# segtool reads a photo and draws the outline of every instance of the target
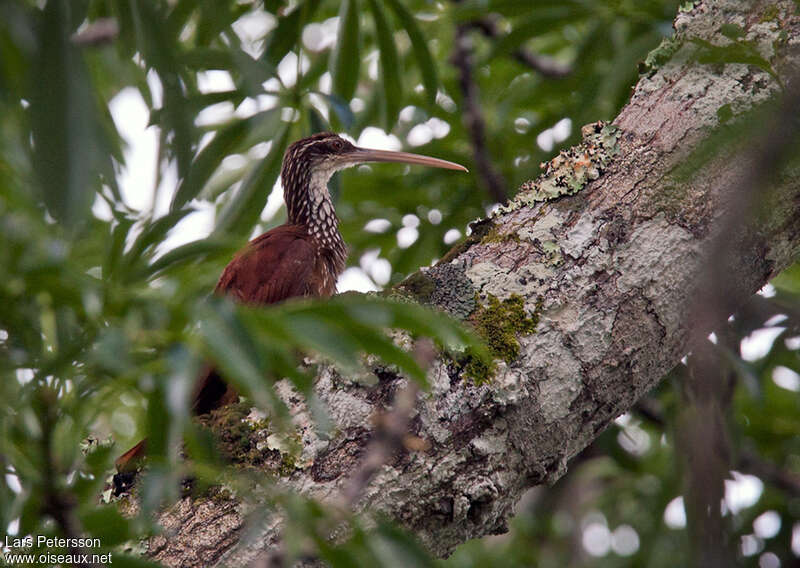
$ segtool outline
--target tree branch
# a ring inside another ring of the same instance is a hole
[[[545,77],[552,79],[559,79],[567,76],[572,73],[572,68],[568,65],[561,62],[551,57],[535,53],[524,48],[517,48],[512,51],[511,55],[514,59]],[[470,22],[471,26],[479,30],[487,37],[494,39],[498,39],[502,35],[494,18],[488,16],[484,18]]]
[[[416,534],[435,554],[446,555],[464,540],[502,531],[521,493],[533,485],[551,483],[564,473],[567,461],[589,444],[615,417],[629,409],[685,355],[696,319],[697,284],[706,272],[732,203],[731,190],[751,173],[751,164],[728,154],[707,162],[691,180],[680,180],[674,173],[718,122],[717,109],[726,105],[740,114],[781,89],[770,73],[746,64],[704,65],[692,62],[693,37],[722,45],[730,42],[717,31],[725,23],[760,22],[760,4],[707,0],[676,19],[678,50],[662,67],[642,79],[612,128],[599,124],[584,128],[584,143],[552,160],[541,179],[525,184],[513,202],[476,226],[470,238],[435,267],[422,270],[397,293],[417,296],[461,318],[469,316],[494,334],[504,358],[492,369],[479,369],[466,358],[442,356],[433,362],[428,374],[431,391],[419,395],[409,421],[412,434],[430,443],[428,450],[403,454],[376,469],[353,508],[386,514]],[[339,497],[362,462],[374,433],[373,415],[383,412],[409,381],[387,369],[375,367],[378,383],[370,387],[322,366],[314,390],[329,412],[336,435],[321,439],[303,399],[285,395],[304,449],[295,469],[280,479],[281,486],[330,503]],[[161,516],[168,533],[150,555],[170,566],[245,565],[278,542],[281,523],[275,517],[251,527],[238,545],[245,517],[261,505],[216,497],[214,501],[186,498]],[[794,172],[774,181],[770,207],[756,220],[743,221],[725,254],[727,306],[737,307],[800,253],[800,184]],[[799,64],[800,20],[792,0],[769,4],[777,14],[768,25],[752,25],[745,31],[784,81]],[[538,322],[533,334],[512,327],[518,321]]]
[[[453,65],[457,68],[462,99],[463,114],[462,119],[470,138],[477,170],[481,180],[492,198],[499,203],[505,202],[507,198],[506,185],[502,176],[497,172],[492,163],[486,143],[485,124],[480,106],[478,89],[473,77],[471,60],[471,41],[468,34],[469,26],[465,24],[458,24],[456,28],[454,49],[452,57]]]

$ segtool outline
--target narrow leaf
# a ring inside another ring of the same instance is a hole
[[[215,298],[201,309],[202,324],[199,331],[216,364],[225,376],[252,396],[255,402],[265,408],[272,407],[271,386],[267,386],[263,361],[253,337],[237,316],[234,306],[229,302]]]
[[[330,60],[330,68],[333,93],[347,101],[351,100],[357,86],[360,67],[359,48],[359,8],[357,0],[345,0],[340,4],[339,17],[339,23],[337,41]]]
[[[107,251],[103,267],[103,277],[108,278],[115,274],[121,264],[124,257],[124,251],[126,238],[135,221],[136,220],[129,217],[119,217],[116,221],[116,225],[112,227],[110,238],[106,241]]]
[[[198,309],[202,319],[199,331],[212,358],[222,375],[234,385],[240,393],[251,398],[259,407],[270,410],[272,418],[276,421],[276,426],[285,427],[288,423],[288,410],[274,390],[271,379],[278,377],[287,377],[302,390],[310,388],[311,381],[298,370],[291,345],[282,341],[280,330],[266,340],[260,335],[264,332],[272,332],[285,324],[271,315],[269,310],[254,310],[235,305],[225,299],[214,298]],[[260,311],[266,320],[263,325],[255,326],[253,316],[255,311]]]
[[[375,0],[369,0],[370,6],[375,23],[377,40],[379,46],[381,67],[380,72],[382,80],[384,99],[383,103],[384,113],[384,124],[387,131],[391,130],[396,120],[402,97],[402,85],[399,59],[392,31],[390,27],[383,7]]]
[[[110,507],[104,507],[100,508],[92,508],[80,514],[81,521],[85,530],[94,537],[100,537],[103,547],[108,547],[117,545],[131,539],[131,529],[129,520],[122,516],[116,508]]]
[[[186,203],[197,196],[224,158],[232,152],[234,148],[239,147],[247,134],[250,124],[250,120],[236,120],[231,124],[219,129],[212,140],[197,154],[187,175],[179,186],[173,198],[171,205],[172,210],[178,209]]]
[[[183,68],[177,60],[182,50],[177,38],[170,35],[166,22],[168,17],[162,10],[161,4],[148,2],[137,2],[129,4],[140,24],[136,29],[142,31],[142,35],[138,42],[138,46],[148,62],[157,73],[163,89],[163,103],[161,110],[162,127],[166,133],[171,134],[169,148],[177,163],[179,176],[183,177],[187,174],[192,156],[192,144],[195,131],[192,115],[186,101],[181,73]]]
[[[165,215],[146,224],[125,255],[125,266],[132,267],[142,260],[146,252],[150,250],[155,246],[163,241],[169,231],[184,217],[193,211],[189,209],[182,209],[184,210],[173,211]]]
[[[212,254],[232,250],[231,243],[224,241],[210,238],[193,241],[175,248],[164,254],[151,263],[139,276],[144,277],[149,277],[166,270],[170,270],[176,267],[195,261],[201,260]]]
[[[308,116],[309,120],[310,130],[309,134],[315,134],[313,133],[323,132],[329,129],[325,120],[315,108],[311,105],[309,105],[308,112]]]
[[[237,192],[221,213],[214,232],[218,235],[235,229],[241,232],[249,232],[258,220],[280,172],[283,154],[287,143],[289,131],[288,125],[284,125],[281,133],[273,139],[273,144],[269,152],[248,175]]]
[[[290,14],[279,18],[277,26],[272,30],[266,40],[264,59],[273,66],[277,66],[283,58],[294,46],[299,39],[302,29],[302,24],[312,16],[319,5],[319,0],[308,0],[299,4]]]
[[[315,93],[323,97],[328,103],[338,119],[346,129],[350,129],[355,122],[355,116],[350,108],[349,104],[341,98],[332,94],[326,94],[321,92],[315,91]]]
[[[358,362],[359,345],[353,334],[348,322],[341,322],[341,325],[333,325],[328,321],[323,320],[313,314],[304,315],[297,314],[287,319],[287,331],[293,334],[296,341],[303,346],[333,359],[346,367],[355,367]]]
[[[428,48],[427,40],[417,24],[415,18],[399,0],[388,0],[388,3],[402,26],[408,34],[417,64],[419,67],[428,100],[431,104],[435,103],[438,86],[438,78],[435,64],[432,56]]]
[[[36,69],[34,76],[41,79],[33,81],[30,104],[30,112],[36,168],[41,183],[42,197],[51,215],[71,229],[85,219],[89,212],[93,194],[92,182],[94,157],[98,155],[98,147],[96,119],[92,106],[93,98],[87,72],[80,53],[69,40],[71,29],[71,2],[47,2],[37,32],[38,50],[34,65]]]

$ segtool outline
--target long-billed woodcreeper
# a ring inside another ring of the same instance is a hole
[[[327,185],[334,171],[369,162],[396,162],[467,171],[463,166],[449,161],[408,153],[360,148],[334,133],[324,132],[297,141],[289,146],[284,156],[281,175],[288,220],[285,224],[270,230],[251,241],[225,268],[215,289],[215,293],[228,295],[238,302],[253,305],[274,304],[293,297],[329,297],[335,292],[337,278],[345,268],[347,249],[338,227],[338,221]],[[219,374],[213,366],[208,365],[198,380],[193,399],[192,413],[200,415],[236,401],[239,395]],[[119,472],[129,472],[135,469],[145,452],[146,438],[117,459],[116,466]]]

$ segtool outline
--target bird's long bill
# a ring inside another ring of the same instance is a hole
[[[419,165],[440,168],[463,171],[469,171],[466,167],[456,163],[436,158],[426,156],[403,152],[369,149],[361,148],[357,148],[347,156],[348,161],[353,161],[358,163],[369,162],[394,162]]]

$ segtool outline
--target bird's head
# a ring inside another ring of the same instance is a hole
[[[285,154],[281,174],[285,187],[301,183],[310,183],[314,180],[326,183],[334,172],[349,167],[369,162],[395,162],[456,170],[467,171],[465,167],[455,163],[431,157],[402,152],[361,148],[334,133],[324,132],[297,141],[290,145]]]

